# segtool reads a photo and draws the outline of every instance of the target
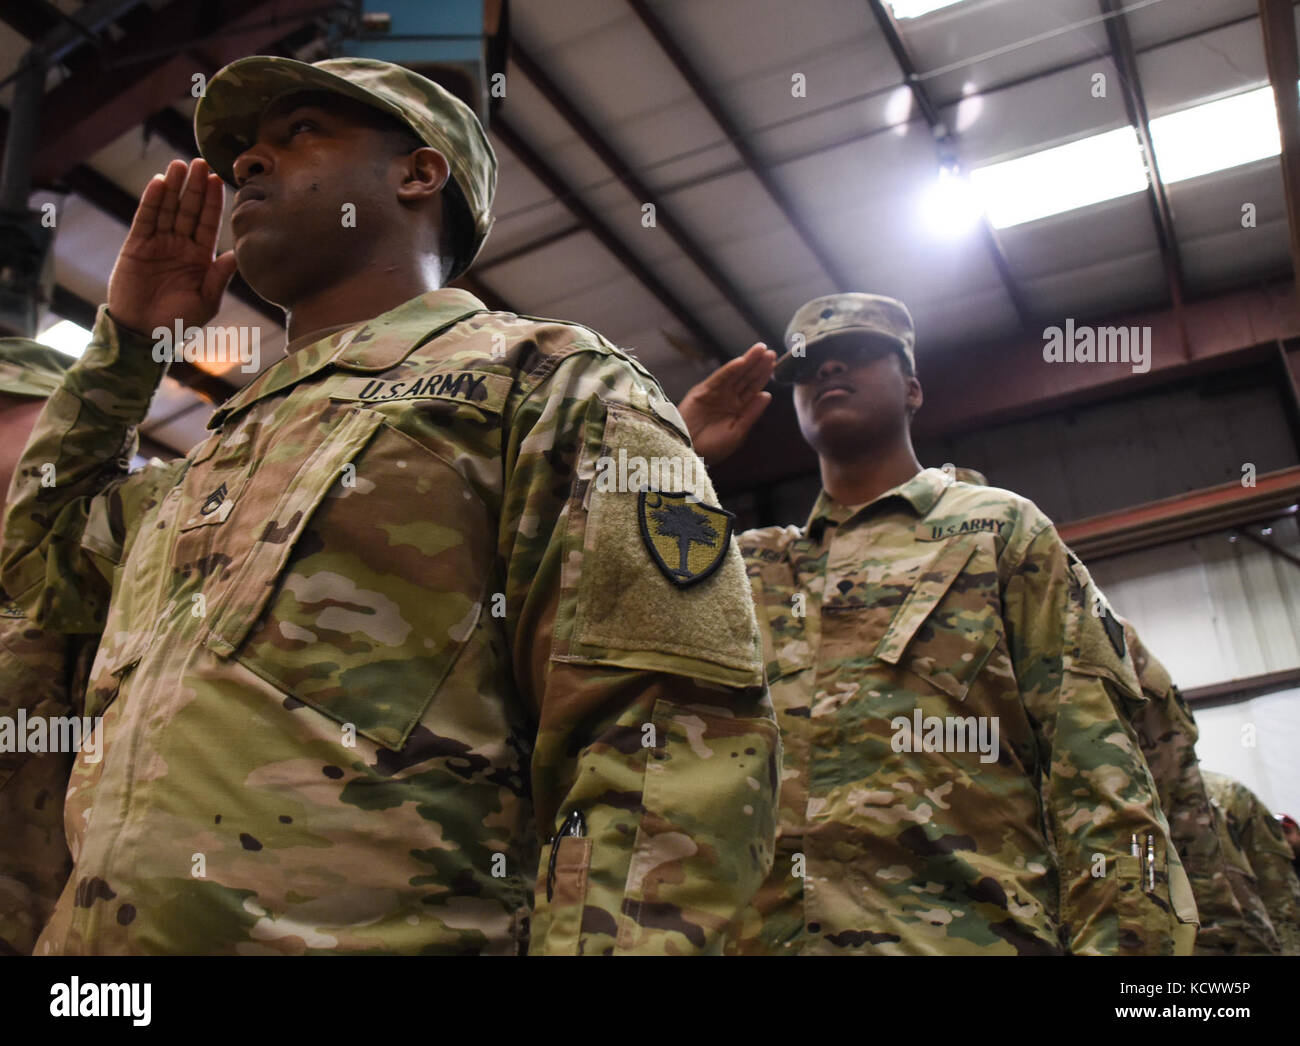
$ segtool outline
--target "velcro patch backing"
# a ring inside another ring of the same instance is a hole
[[[743,562],[728,529],[719,558],[702,577],[686,586],[674,583],[653,559],[640,523],[641,490],[617,489],[592,480],[585,521],[575,521],[582,532],[581,566],[573,641],[568,653],[570,659],[670,672],[733,686],[761,686],[763,675],[757,623]],[[716,503],[716,496],[700,461],[681,437],[650,415],[625,406],[609,404],[601,456],[605,462],[656,459],[683,479],[672,488],[700,499],[694,503],[680,500],[704,516],[703,506]],[[582,472],[601,471],[598,463],[588,462]]]

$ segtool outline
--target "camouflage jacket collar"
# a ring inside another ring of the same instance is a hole
[[[440,288],[418,296],[364,323],[335,332],[271,365],[249,384],[227,400],[214,412],[207,425],[208,429],[217,429],[228,419],[258,400],[277,393],[328,366],[351,371],[378,373],[391,369],[418,347],[467,316],[486,310],[486,306],[473,295],[457,288]]]
[[[870,502],[856,507],[840,505],[823,488],[820,492],[804,528],[804,534],[818,541],[828,527],[839,527],[885,500],[896,497],[905,500],[922,519],[929,514],[953,481],[940,469],[927,468],[916,474],[913,478],[886,491]]]

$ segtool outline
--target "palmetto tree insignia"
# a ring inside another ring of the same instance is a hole
[[[691,572],[687,566],[691,543],[696,543],[714,547],[719,535],[706,516],[696,512],[687,504],[668,506],[649,513],[655,524],[657,534],[676,539],[680,557],[676,575],[690,578]]]

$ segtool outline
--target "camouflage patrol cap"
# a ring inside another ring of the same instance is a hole
[[[44,399],[51,395],[60,385],[66,372],[73,365],[73,359],[43,344],[26,338],[7,337],[0,339],[0,393],[12,395]]]
[[[780,383],[793,384],[804,369],[811,366],[811,350],[815,344],[852,333],[880,340],[897,348],[915,371],[914,349],[915,335],[912,317],[903,303],[891,297],[853,292],[823,296],[809,301],[796,311],[787,328],[784,339],[787,352],[777,361],[773,376]],[[795,355],[796,338],[802,334],[804,355]]]
[[[409,128],[420,141],[444,154],[448,162],[451,176],[465,198],[474,230],[474,242],[461,251],[449,280],[466,270],[481,248],[493,222],[491,211],[497,180],[498,160],[475,113],[464,103],[436,83],[400,65],[367,58],[334,58],[311,64],[281,57],[255,56],[234,61],[213,75],[197,105],[194,118],[196,142],[205,160],[227,183],[234,184],[233,167],[235,159],[255,142],[259,120],[271,103],[285,94],[319,90],[339,94],[390,115]]]

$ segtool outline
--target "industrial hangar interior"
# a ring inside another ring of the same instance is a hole
[[[590,326],[649,370],[673,402],[757,341],[783,353],[787,323],[805,301],[850,291],[900,300],[915,320],[915,366],[925,397],[911,430],[922,467],[971,470],[1036,503],[1167,670],[1196,717],[1200,765],[1243,781],[1275,815],[1300,812],[1300,306],[1300,117],[1294,4],[1272,0],[453,0],[437,3],[299,0],[0,0],[0,127],[12,134],[25,57],[40,43],[46,62],[26,207],[57,215],[36,323],[39,340],[75,357],[83,350],[142,190],[171,161],[195,158],[196,84],[244,55],[274,55],[306,62],[353,54],[400,63],[448,87],[474,106],[500,163],[493,228],[471,269],[454,282],[493,309]],[[737,452],[709,468],[720,505],[735,515],[735,529],[803,525],[823,483],[788,390],[772,384],[773,400]],[[180,458],[208,437],[212,410],[258,376],[237,364],[174,362],[141,426],[137,465]],[[259,331],[262,370],[284,357],[285,317],[236,275],[213,323]],[[1083,330],[1098,332],[1099,353],[1072,352]],[[224,220],[218,250],[234,242]]]

